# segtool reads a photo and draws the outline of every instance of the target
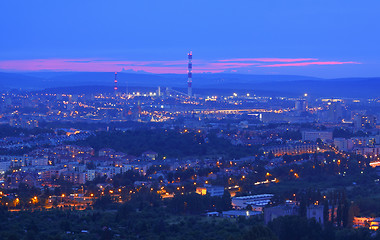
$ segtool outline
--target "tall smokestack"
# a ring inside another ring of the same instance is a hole
[[[192,97],[192,53],[191,50],[189,54],[188,52],[188,82],[187,80],[188,86],[188,96]]]
[[[115,72],[114,87],[115,96],[117,96],[117,89],[118,91],[117,82],[117,72]]]

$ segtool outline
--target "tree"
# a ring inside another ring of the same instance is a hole
[[[323,216],[323,220],[325,227],[328,224],[329,220],[329,205],[327,200],[324,201]]]
[[[216,201],[219,203],[217,207],[217,211],[221,211],[230,210],[232,207],[231,195],[230,194],[227,190],[225,190],[223,195],[220,200]]]
[[[299,215],[302,217],[306,217],[307,213],[307,202],[305,198],[306,197],[302,197],[300,201]]]
[[[95,201],[93,205],[95,207],[93,208],[98,208],[104,210],[110,206],[113,202],[111,198],[109,197],[111,196],[105,195],[107,196],[103,196],[99,198]]]
[[[332,205],[331,212],[331,223],[333,224],[336,220],[335,215],[336,217],[335,206],[336,205]]]
[[[350,228],[352,227],[354,218],[355,216],[359,216],[360,212],[360,210],[358,206],[354,204],[350,205],[348,213],[347,223],[347,227]]]
[[[254,225],[245,235],[244,233],[243,239],[248,240],[276,240],[277,238],[273,232],[267,227],[266,227],[259,225]]]
[[[349,222],[350,221],[349,216],[350,203],[346,200],[345,200],[342,211],[342,221],[343,227],[348,227],[350,225]]]
[[[342,214],[343,216],[342,211],[342,205],[340,204],[338,204],[337,213],[336,223],[338,227],[340,227],[342,222]]]
[[[307,219],[303,217],[297,216],[285,216],[281,217],[278,217],[268,224],[269,228],[278,236],[279,240],[289,240],[289,239],[293,240],[314,239],[321,239],[322,233],[322,229],[319,223],[316,222],[314,218],[312,219]]]

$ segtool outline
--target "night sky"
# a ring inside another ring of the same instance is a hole
[[[304,75],[328,78],[343,77],[371,77],[380,76],[380,29],[379,18],[380,0],[353,0],[244,0],[238,1],[174,0],[170,1],[144,0],[132,1],[122,0],[96,1],[61,0],[47,1],[14,0],[0,2],[0,71],[12,72],[29,71],[104,71],[111,72],[125,70],[158,73],[186,73],[187,52],[192,51],[194,60],[194,72],[231,72],[257,74],[289,74]]]

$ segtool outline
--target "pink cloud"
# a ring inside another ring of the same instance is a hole
[[[154,61],[113,61],[89,59],[34,59],[32,60],[18,60],[0,61],[0,69],[5,70],[28,71],[42,71],[46,70],[53,71],[84,71],[107,72],[120,71],[124,68],[127,69],[131,69],[135,71],[143,71],[155,73],[181,73],[185,72],[183,67],[177,66],[161,66],[160,62]]]
[[[53,71],[87,71],[106,72],[119,71],[125,69],[136,71],[143,71],[153,73],[186,73],[187,69],[187,61],[119,61],[117,60],[113,61],[90,59],[34,59],[32,60],[18,60],[0,61],[0,69],[6,70],[25,71],[42,71],[46,70]],[[216,63],[200,61],[194,61],[197,67],[193,69],[193,73],[198,73],[207,72],[216,73],[225,71],[226,69],[246,67],[248,66],[257,65],[252,63]]]
[[[83,59],[40,59],[18,60],[4,60],[0,61],[0,70],[13,71],[78,71],[101,72],[109,72],[120,71],[124,69],[136,71],[142,71],[159,74],[164,73],[171,73],[182,74],[187,72],[187,60],[169,61],[125,61],[121,60],[91,59],[85,58]],[[319,62],[312,58],[300,58],[296,59],[290,58],[237,58],[228,60],[227,59],[214,61],[194,60],[193,73],[200,73],[206,72],[215,73],[219,73],[227,70],[236,71],[239,69],[245,69],[255,67],[276,67],[297,66],[299,67],[313,65],[326,65],[349,64],[359,64],[356,62],[345,62],[333,61]],[[264,64],[270,62],[276,64]]]
[[[208,63],[209,66],[227,67],[245,67],[249,66],[260,65],[260,63],[249,63],[233,62],[229,63],[223,62],[211,62],[213,63]]]
[[[357,62],[351,62],[353,61],[347,62],[331,61],[327,61],[325,62],[308,62],[290,63],[270,64],[268,65],[261,65],[258,67],[283,67],[294,66],[298,67],[302,66],[319,65],[333,65],[350,64],[361,64]]]
[[[220,62],[296,62],[311,61],[315,61],[319,59],[313,58],[232,58],[234,59],[229,59],[217,60]]]

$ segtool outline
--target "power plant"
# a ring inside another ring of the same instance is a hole
[[[164,96],[163,95],[172,97],[175,95],[179,95],[185,97],[193,97],[192,88],[192,51],[191,51],[187,54],[188,56],[188,65],[187,74],[188,78],[187,83],[187,93],[178,91],[173,89],[170,87],[166,87],[166,91],[164,92],[161,91],[161,87],[158,87],[156,93],[158,97]],[[114,95],[118,97],[118,87],[117,72],[115,72],[114,83]],[[126,88],[126,93],[128,96],[128,83],[127,81]],[[171,93],[175,93],[172,96]]]
[[[188,52],[188,82],[187,80],[188,86],[188,96],[191,97],[192,97],[192,54],[191,50],[189,54]]]
[[[115,72],[114,87],[115,96],[117,96],[117,89],[118,91],[117,82],[117,72]]]
[[[186,93],[175,90],[169,87],[166,87],[165,95],[167,96],[171,96],[171,92],[172,93],[186,97],[193,97],[192,88],[192,52],[191,50],[188,54],[188,69],[187,74],[188,72],[187,89],[187,95]],[[157,95],[161,96],[161,91],[160,86],[157,91],[159,94]]]

